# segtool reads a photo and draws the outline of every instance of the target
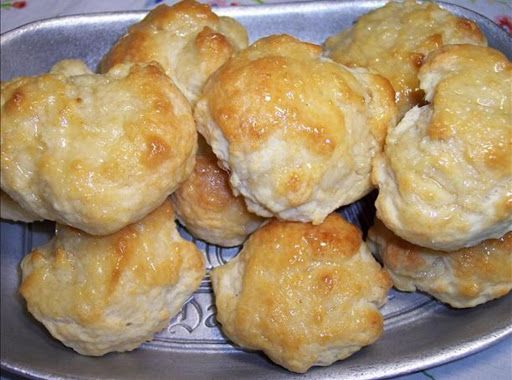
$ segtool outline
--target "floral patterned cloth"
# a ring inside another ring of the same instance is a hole
[[[96,12],[152,9],[163,0],[89,0],[85,1],[65,0],[0,0],[0,29],[2,33],[33,21],[60,16]],[[512,336],[500,343],[480,353],[461,360],[434,368],[398,378],[402,380],[423,380],[430,379],[457,380],[461,378],[472,380],[485,379],[509,380],[512,376]],[[473,10],[491,19],[512,34],[512,0],[444,0]],[[288,2],[292,0],[211,0],[207,1],[201,0],[210,4],[215,7],[252,5]],[[1,379],[6,380],[10,378],[9,374],[3,373]],[[174,1],[165,1],[171,3]]]

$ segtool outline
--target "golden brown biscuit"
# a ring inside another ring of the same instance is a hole
[[[512,101],[511,97],[512,79],[512,65],[503,54],[493,49],[471,45],[448,45],[434,52],[428,57],[419,74],[420,81],[430,105],[411,109],[396,128],[391,129],[387,137],[384,154],[375,159],[373,176],[380,189],[376,204],[378,217],[397,235],[415,244],[436,250],[450,251],[475,245],[484,240],[500,237],[512,229]]]
[[[93,75],[83,64],[76,61],[65,61],[57,65],[50,73],[34,77],[22,77],[3,83],[1,89],[1,186],[21,207],[42,217],[75,227],[92,234],[108,234],[140,219],[163,202],[193,170],[197,141],[197,135],[189,103],[157,64],[120,64],[104,75]]]
[[[396,288],[403,291],[411,291],[420,290],[430,294],[441,301],[457,308],[463,308],[472,307],[506,295],[512,288],[512,233],[508,233],[498,239],[485,241],[471,248],[466,248],[452,252],[444,252],[436,251],[414,245],[396,236],[378,220],[376,225],[370,229],[368,236],[368,244],[373,252],[379,255]]]
[[[222,65],[234,52],[247,47],[248,41],[246,30],[235,20],[228,17],[218,17],[207,5],[188,0],[176,3],[172,6],[161,5],[152,10],[142,21],[131,26],[127,34],[122,37],[107,54],[100,65],[100,71],[106,71],[116,64],[124,62],[133,62],[144,63],[156,61],[162,65],[167,73],[191,103],[196,101],[204,84],[210,75]]]
[[[235,197],[229,184],[229,174],[217,165],[217,159],[210,148],[206,146],[204,153],[198,153],[194,170],[189,178],[170,196],[178,219],[192,235],[209,243],[227,247],[239,245],[255,230],[263,223],[265,219],[248,212],[242,197]]]
[[[61,74],[67,77],[77,76],[86,74],[90,74],[91,72],[87,65],[83,61],[76,59],[64,59],[54,64],[50,70],[50,73],[57,74]]]
[[[177,232],[171,204],[167,201],[138,223],[131,225],[112,235],[97,237],[66,226],[57,225],[56,236],[47,244],[34,250],[24,258],[21,264],[23,278],[20,291],[26,301],[29,312],[46,327],[54,337],[81,354],[97,356],[114,351],[128,351],[151,339],[155,333],[163,329],[181,308],[183,304],[198,287],[205,272],[205,264],[201,252],[191,243],[183,240]]]
[[[467,44],[486,45],[486,39],[475,23],[469,20],[457,17],[432,2],[417,3],[411,0],[407,0],[403,2],[390,2],[385,6],[362,16],[353,27],[327,39],[325,45],[328,55],[337,62],[353,67],[366,67],[386,77],[391,83],[396,91],[396,96],[400,117],[415,105],[422,102],[424,94],[420,88],[417,73],[428,53],[446,44]]]
[[[387,274],[372,257],[358,230],[336,214],[330,214],[322,224],[316,226],[294,222],[271,221],[249,237],[239,255],[227,264],[214,269],[211,274],[217,309],[217,320],[221,323],[223,332],[236,344],[251,349],[262,350],[275,362],[292,371],[304,372],[314,365],[327,365],[347,357],[362,347],[372,343],[382,334],[383,318],[377,307],[384,305],[391,282]]]
[[[339,206],[350,203],[364,196],[372,187],[370,181],[371,159],[380,148],[389,126],[394,125],[396,114],[392,89],[386,79],[362,69],[348,69],[321,56],[321,47],[284,35],[261,39],[232,58],[210,78],[194,111],[198,130],[212,147],[222,166],[230,172],[230,181],[234,191],[243,195],[249,210],[261,216],[277,216],[282,219],[318,223]]]
[[[30,223],[35,221],[44,220],[40,216],[34,213],[28,211],[24,209],[18,204],[7,194],[3,191],[0,191],[0,217],[3,219],[19,222],[23,222]]]

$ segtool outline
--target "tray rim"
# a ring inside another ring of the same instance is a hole
[[[277,8],[285,8],[294,13],[300,13],[308,10],[328,7],[333,5],[343,8],[350,8],[351,4],[364,4],[364,8],[371,10],[384,5],[392,1],[402,1],[400,0],[320,0],[319,1],[311,0],[297,2],[291,1],[276,3],[239,5],[235,7],[231,6],[226,6],[212,7],[216,14],[223,16],[235,17],[246,15],[267,15],[270,13],[279,13]],[[72,25],[78,25],[93,22],[99,18],[109,20],[107,19],[119,20],[120,17],[126,21],[130,21],[138,17],[142,18],[152,9],[140,9],[142,10],[97,12],[71,14],[67,15],[45,18],[39,20],[26,23],[0,34],[0,45],[8,42],[8,40],[28,31],[41,28],[55,24],[67,23],[65,21],[75,21]],[[431,0],[415,0],[420,3],[433,2],[447,10],[456,9],[460,9],[484,22],[493,29],[500,32],[512,42],[512,33],[509,33],[489,18],[469,8],[457,4],[444,1]]]

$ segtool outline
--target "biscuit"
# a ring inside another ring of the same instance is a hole
[[[104,75],[94,75],[80,61],[66,61],[58,64],[50,73],[34,77],[21,77],[1,84],[1,187],[23,208],[44,218],[75,227],[91,234],[109,234],[139,220],[162,203],[192,171],[197,147],[197,134],[189,103],[167,77],[158,64],[128,64],[118,65]]]
[[[25,298],[29,312],[45,326],[54,337],[81,354],[97,356],[114,351],[128,351],[151,339],[155,333],[163,329],[197,288],[205,272],[205,264],[202,254],[193,244],[182,239],[177,232],[171,204],[167,201],[139,222],[108,236],[92,236],[70,227],[57,225],[56,236],[47,244],[37,248],[24,258],[21,264],[22,278],[20,293]]]
[[[100,64],[100,71],[106,71],[116,64],[126,62],[148,63],[155,60],[162,66],[190,102],[194,103],[200,94],[202,88],[208,77],[224,63],[234,52],[247,47],[248,43],[247,33],[241,24],[229,17],[220,17],[213,13],[208,5],[198,3],[194,1],[185,0],[171,6],[160,5],[154,9],[141,21],[131,26],[127,34],[122,37],[105,56]]]
[[[359,200],[373,188],[370,182],[371,160],[383,143],[388,127],[395,124],[396,114],[392,89],[387,80],[364,69],[349,69],[321,56],[321,47],[301,41],[286,35],[263,38],[233,57],[210,78],[194,110],[198,130],[211,146],[221,165],[230,172],[230,182],[236,195],[242,194],[250,211],[265,217],[275,216],[286,220],[319,223],[337,207]]]
[[[362,16],[353,27],[327,39],[325,43],[327,55],[337,62],[353,67],[365,67],[386,77],[392,84],[396,92],[396,99],[401,117],[415,105],[423,101],[424,94],[417,78],[418,71],[428,53],[446,44],[467,44],[486,45],[485,37],[476,24],[469,20],[457,17],[432,2],[418,3],[408,0],[403,2],[390,2],[385,6]]]
[[[194,237],[201,239],[209,243],[227,247],[239,245],[243,243],[247,237],[263,223],[265,219],[248,212],[242,197],[235,197],[229,184],[229,174],[217,165],[217,159],[208,146],[204,143],[204,151],[199,153],[196,157],[196,165],[191,175],[171,196],[171,200],[178,219]]]
[[[375,158],[373,177],[379,188],[379,194],[376,201],[377,215],[389,229],[404,239],[418,245],[435,250],[450,251],[475,245],[484,240],[498,238],[512,230],[512,104],[511,96],[512,80],[512,64],[503,54],[493,49],[471,45],[449,45],[431,53],[419,73],[420,83],[430,104],[420,108],[413,108],[396,127],[391,129],[387,137],[384,153]]]
[[[446,253],[416,246],[396,236],[378,220],[376,225],[370,229],[368,236],[368,244],[373,252],[381,258],[385,268],[390,275],[396,288],[403,291],[412,291],[419,290],[427,293],[455,308],[466,308],[475,306],[505,295],[512,289],[512,232],[507,233],[499,239],[487,240],[473,247]]]
[[[227,264],[214,269],[211,273],[217,311],[217,319],[227,337],[237,344],[248,349],[261,350],[273,361],[294,372],[304,372],[314,365],[329,365],[335,361],[348,357],[362,347],[372,343],[382,334],[383,318],[378,308],[386,302],[386,296],[391,284],[389,276],[373,258],[356,227],[347,222],[336,214],[330,214],[322,224],[318,225],[273,220],[250,236],[239,255]]]
[[[24,222],[29,223],[41,220],[43,220],[40,216],[36,214],[23,209],[7,194],[3,191],[0,191],[0,217],[3,219],[19,222]]]

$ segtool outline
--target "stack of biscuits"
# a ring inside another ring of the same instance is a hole
[[[236,20],[215,15],[208,6],[186,0],[172,6],[160,5],[127,31],[103,58],[95,74],[79,60],[60,61],[45,75],[16,78],[1,84],[1,162],[2,218],[26,222],[45,219],[57,222],[55,237],[23,258],[21,291],[30,313],[58,339],[81,354],[94,356],[134,349],[165,327],[198,287],[205,274],[204,254],[177,233],[176,219],[195,237],[223,247],[244,245],[237,257],[210,272],[215,298],[218,321],[225,335],[238,346],[264,352],[270,359],[293,372],[305,372],[313,365],[329,365],[376,341],[383,332],[382,308],[392,285],[403,291],[421,290],[456,308],[472,307],[507,294],[512,287],[512,65],[503,54],[487,46],[486,38],[473,22],[454,16],[434,3],[394,2],[361,17],[351,28],[327,39],[322,47],[285,35],[271,35],[248,45],[247,31]],[[335,212],[338,208],[359,200],[377,188],[377,219],[364,242],[362,232]]]

